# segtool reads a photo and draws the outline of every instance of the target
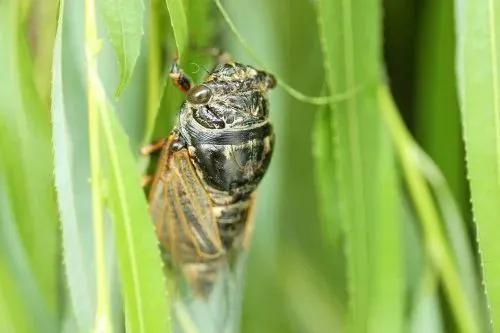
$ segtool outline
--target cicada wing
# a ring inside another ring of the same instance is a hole
[[[150,211],[156,226],[157,234],[162,246],[171,256],[173,263],[179,266],[194,289],[200,293],[209,288],[205,287],[213,282],[217,270],[224,260],[225,252],[219,235],[219,231],[216,220],[213,215],[211,201],[196,172],[186,149],[176,151],[172,150],[172,143],[175,139],[175,134],[167,142],[162,152],[157,173],[150,194]]]
[[[255,204],[256,200],[255,199],[255,195],[252,195],[250,199],[249,208],[249,210],[247,214],[247,220],[246,220],[244,232],[243,232],[241,244],[242,244],[242,250],[245,251],[249,249],[254,229],[254,224]]]

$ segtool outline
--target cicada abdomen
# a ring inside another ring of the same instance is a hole
[[[208,294],[221,268],[228,265],[228,258],[244,248],[250,239],[253,193],[268,167],[272,153],[274,136],[268,117],[268,104],[265,93],[276,84],[272,75],[241,64],[231,63],[217,66],[201,85],[191,88],[189,81],[175,65],[171,75],[179,87],[187,92],[187,98],[180,111],[177,125],[164,146],[150,194],[150,209],[161,245],[170,258],[172,263],[181,270],[195,293],[204,297]]]

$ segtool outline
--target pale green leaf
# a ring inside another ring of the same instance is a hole
[[[142,0],[103,0],[101,4],[104,17],[104,21],[106,25],[110,42],[115,50],[120,70],[120,82],[116,91],[117,97],[121,93],[128,83],[132,75],[140,52],[143,33],[144,9],[144,5]]]
[[[182,57],[188,46],[188,30],[186,14],[182,0],[165,0],[167,5],[170,17],[170,20],[174,35],[177,48],[177,53],[178,59],[182,61]]]
[[[65,273],[69,294],[70,304],[80,331],[87,332],[91,330],[93,326],[95,313],[95,276],[92,246],[89,246],[92,239],[91,228],[89,221],[90,203],[89,185],[87,180],[89,176],[88,161],[87,131],[85,90],[79,77],[79,69],[83,64],[83,51],[82,46],[74,47],[72,42],[74,38],[78,20],[71,20],[76,12],[81,12],[82,6],[71,1],[67,3],[63,0],[60,4],[59,18],[53,60],[52,97],[52,122],[55,177],[61,223],[62,243]]]

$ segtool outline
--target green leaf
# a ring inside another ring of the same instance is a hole
[[[110,42],[115,50],[119,65],[120,71],[120,82],[116,91],[116,96],[119,96],[128,83],[132,75],[140,52],[143,33],[144,7],[142,0],[104,0],[101,2],[103,11],[104,19],[107,29]]]
[[[313,130],[313,153],[315,169],[315,181],[318,200],[317,206],[322,229],[321,235],[328,251],[329,265],[333,271],[331,284],[335,291],[336,297],[342,300],[342,304],[346,302],[346,262],[343,239],[342,237],[345,226],[341,216],[342,205],[343,201],[339,196],[339,190],[337,185],[341,180],[339,179],[340,173],[338,169],[340,158],[339,153],[338,130],[334,127],[337,122],[338,113],[331,111],[329,107],[324,107],[316,112],[315,126]]]
[[[56,330],[57,322],[54,315],[47,306],[32,270],[27,253],[23,245],[10,203],[13,199],[8,197],[3,176],[0,172],[0,207],[3,207],[0,211],[0,282],[0,304],[0,319],[3,311],[7,318],[0,320],[0,331],[11,332],[25,331],[32,332],[44,332]],[[12,325],[10,330],[2,325]]]
[[[405,259],[403,250],[401,214],[399,208],[400,200],[398,187],[399,183],[395,172],[396,166],[393,149],[390,145],[390,141],[388,135],[382,135],[381,149],[379,153],[378,165],[374,165],[377,175],[375,185],[380,199],[378,210],[374,214],[376,224],[371,228],[370,235],[371,244],[370,252],[375,254],[369,259],[372,266],[371,281],[371,299],[375,300],[370,305],[369,331],[378,333],[381,329],[385,332],[402,332],[404,320],[404,292],[405,288],[403,274],[403,264]]]
[[[500,64],[500,3],[492,0],[478,2],[467,0],[456,0],[456,30],[458,34],[457,63],[459,86],[459,97],[463,123],[467,165],[467,172],[471,191],[473,215],[477,226],[477,235],[482,262],[484,285],[486,290],[492,321],[496,332],[500,331],[500,284],[498,283],[500,275],[500,243],[498,239],[498,223],[500,215],[500,76],[499,68]]]
[[[416,213],[421,223],[427,254],[436,272],[442,280],[444,289],[455,317],[457,324],[461,332],[475,332],[479,331],[477,316],[477,310],[467,298],[464,278],[459,275],[455,259],[442,229],[442,221],[430,191],[423,175],[419,170],[420,166],[414,152],[418,150],[404,124],[387,87],[382,85],[379,90],[379,108],[398,154],[400,162],[410,195],[415,207]]]
[[[26,305],[23,296],[24,296],[20,290],[15,277],[13,277],[5,262],[2,254],[0,257],[0,281],[3,281],[0,285],[0,331],[5,332],[13,332],[26,333],[37,332],[35,323],[32,315]]]
[[[412,306],[412,310],[410,315],[409,332],[414,333],[419,333],[423,332],[430,333],[436,333],[445,332],[443,325],[444,321],[439,298],[437,279],[429,265],[428,265],[422,275]]]
[[[334,136],[336,132],[331,128],[333,124],[332,117],[334,117],[330,109],[323,107],[316,113],[315,126],[313,132],[313,155],[315,159],[315,177],[316,189],[318,197],[318,206],[320,218],[324,232],[323,235],[328,243],[337,243],[341,235],[341,220],[338,215],[339,209],[337,205],[338,201],[335,185],[338,181],[336,178],[339,172],[335,172],[335,164],[338,163],[338,156],[334,156],[334,142],[338,139]]]
[[[47,315],[39,325],[46,326],[59,309],[58,287],[60,266],[58,236],[58,220],[53,187],[52,166],[52,157],[50,145],[50,119],[35,88],[33,66],[26,34],[27,25],[23,17],[23,9],[20,2],[13,0],[0,2],[0,43],[2,47],[0,54],[0,69],[4,82],[0,89],[0,168],[4,182],[4,188],[9,198],[9,207],[4,208],[11,211],[20,237],[20,241],[28,259],[28,269],[34,277],[37,291],[41,293]]]
[[[464,290],[466,292],[468,301],[482,320],[483,329],[486,330],[488,313],[487,314],[486,302],[479,279],[479,273],[476,265],[472,246],[468,237],[465,223],[445,178],[433,160],[415,145],[415,160],[417,161],[418,167],[426,178],[433,192],[443,218],[451,248],[453,252],[463,284]]]
[[[111,109],[101,104],[99,113],[104,135],[104,140],[108,159],[109,195],[110,207],[116,236],[120,273],[127,320],[127,332],[169,332],[170,324],[170,315],[166,297],[167,295],[159,249],[152,222],[149,217],[145,198],[141,188],[137,164],[131,153],[127,137]]]
[[[419,47],[416,77],[416,102],[414,116],[416,123],[416,138],[431,158],[417,148],[415,152],[419,167],[429,183],[435,195],[458,266],[468,299],[474,309],[484,316],[485,312],[485,299],[482,292],[471,242],[472,237],[466,233],[472,221],[464,221],[461,211],[465,213],[466,220],[470,218],[469,205],[466,190],[464,151],[456,86],[455,64],[454,60],[455,42],[453,2],[443,1],[432,1],[422,9],[422,23],[419,35]]]
[[[336,133],[332,136],[334,152],[339,159],[336,166],[339,209],[339,219],[344,228],[346,248],[348,296],[348,329],[353,332],[374,331],[401,332],[403,286],[401,277],[402,265],[400,231],[398,211],[397,189],[391,145],[386,135],[377,111],[376,91],[370,88],[370,83],[378,81],[381,60],[380,21],[380,2],[375,0],[355,1],[332,1],[320,0],[318,4],[318,17],[325,60],[326,80],[331,95],[359,87],[366,87],[344,102],[330,104],[330,108],[335,115],[332,119]],[[376,294],[379,298],[370,298]]]
[[[90,196],[88,180],[89,176],[85,90],[80,79],[80,69],[83,65],[83,50],[82,45],[74,46],[73,41],[78,35],[76,31],[81,20],[73,19],[76,13],[83,11],[83,5],[71,1],[67,3],[63,0],[60,4],[59,18],[53,60],[52,97],[52,116],[55,177],[61,223],[63,256],[66,280],[69,290],[69,297],[73,312],[80,331],[89,332],[93,327],[96,307],[95,298],[94,266],[93,247],[87,244],[92,240],[91,227],[89,223],[90,209]]]
[[[171,24],[173,31],[177,48],[177,55],[182,64],[183,55],[186,50],[188,46],[188,30],[186,14],[182,0],[165,0],[167,5],[170,17]]]

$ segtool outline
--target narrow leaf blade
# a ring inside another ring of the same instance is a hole
[[[95,313],[95,294],[93,258],[92,246],[87,245],[92,242],[91,227],[88,218],[90,213],[89,188],[87,180],[89,176],[88,164],[87,125],[85,114],[86,105],[84,88],[78,79],[80,67],[83,63],[83,49],[72,46],[72,41],[79,21],[71,19],[76,12],[81,12],[81,8],[75,3],[71,1],[67,3],[63,0],[60,4],[59,19],[53,58],[52,97],[52,105],[51,109],[55,174],[55,179],[61,224],[62,244],[66,282],[69,289],[69,299],[78,327],[83,332],[92,330]]]
[[[498,223],[500,215],[500,70],[500,4],[496,1],[491,0],[478,2],[466,0],[456,0],[456,28],[458,33],[457,68],[459,83],[459,95],[465,141],[468,179],[470,184],[474,219],[476,223],[483,270],[483,276],[493,324],[499,331],[500,319],[500,284],[498,283],[500,274],[500,244],[498,240]]]
[[[354,332],[371,331],[401,332],[403,285],[400,277],[402,269],[401,245],[398,218],[397,182],[395,176],[392,149],[377,111],[376,94],[370,83],[379,81],[381,45],[380,1],[374,0],[355,1],[347,0],[326,1],[322,0],[318,2],[318,18],[325,61],[326,79],[330,91],[329,95],[340,94],[360,86],[367,87],[343,102],[329,104],[334,115],[332,128],[337,129],[332,140],[336,140],[332,145],[336,159],[338,197],[340,201],[338,215],[345,233],[349,306],[348,329]],[[385,295],[375,302],[372,295]]]
[[[111,213],[113,217],[123,294],[127,319],[127,332],[169,332],[170,324],[170,315],[166,297],[167,293],[162,268],[162,264],[156,237],[154,233],[153,226],[148,214],[145,198],[140,186],[140,182],[137,172],[138,168],[129,148],[128,138],[120,126],[117,118],[110,108],[100,106],[100,114],[108,157],[108,171],[110,191],[109,196]]]
[[[10,211],[20,238],[20,244],[27,257],[27,269],[34,279],[34,283],[37,293],[41,293],[45,317],[40,315],[40,327],[50,326],[59,308],[59,301],[57,295],[59,275],[58,219],[53,188],[52,163],[50,145],[50,124],[42,101],[33,81],[35,74],[29,47],[29,41],[26,34],[27,24],[23,16],[23,6],[17,1],[9,0],[0,2],[0,43],[2,47],[0,54],[0,70],[4,81],[0,86],[0,170],[3,189],[9,199],[8,207],[0,206],[2,210]],[[12,254],[8,248],[7,258]]]

